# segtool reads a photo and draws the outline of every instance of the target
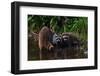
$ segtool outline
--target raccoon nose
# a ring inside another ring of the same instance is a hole
[[[57,42],[59,45],[60,41],[60,40],[58,40]]]

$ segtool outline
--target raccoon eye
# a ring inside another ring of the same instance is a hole
[[[68,40],[69,39],[64,39],[64,41]]]
[[[68,39],[70,37],[66,36],[63,36],[63,38]]]

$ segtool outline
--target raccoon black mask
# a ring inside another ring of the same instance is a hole
[[[57,46],[58,46],[62,43],[62,39],[60,35],[57,35],[56,32],[53,36],[52,43]]]

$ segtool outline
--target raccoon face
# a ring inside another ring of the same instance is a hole
[[[62,41],[62,40],[61,36],[60,36],[55,33],[53,36],[53,43],[56,45],[60,44]]]
[[[62,42],[61,47],[63,48],[68,47],[70,42],[69,41],[69,36],[67,35],[62,35]]]

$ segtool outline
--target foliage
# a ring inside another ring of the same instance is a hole
[[[88,29],[87,25],[88,21],[87,22],[87,17],[71,17],[57,16],[42,16],[32,15],[28,15],[28,30],[29,32],[33,31],[38,33],[40,29],[44,26],[47,26],[53,30],[54,32],[59,33],[68,32],[72,32],[77,33],[80,37],[81,39],[86,40],[87,38],[87,30],[88,32],[87,28]]]

